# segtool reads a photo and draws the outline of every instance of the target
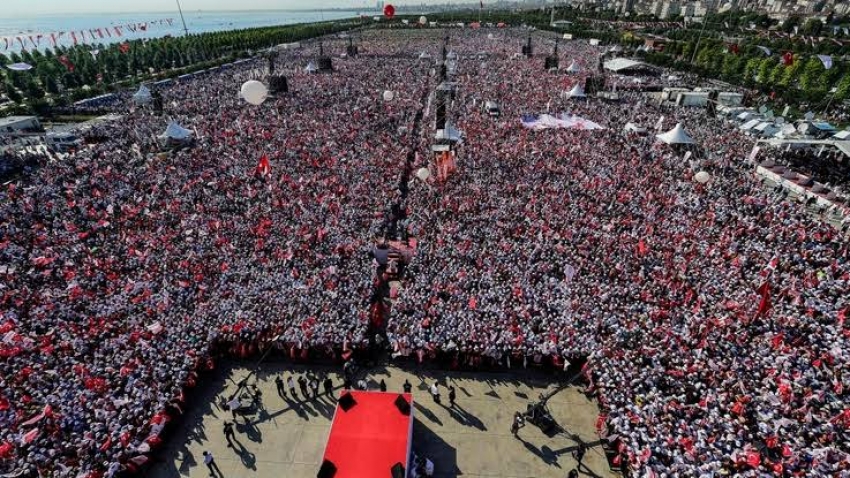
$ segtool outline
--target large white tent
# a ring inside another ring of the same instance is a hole
[[[569,98],[585,98],[586,96],[584,91],[583,88],[580,83],[576,83],[574,86],[568,94]]]
[[[194,135],[193,131],[187,129],[179,125],[178,123],[171,121],[162,135],[159,136],[159,139],[162,144],[166,146],[171,146],[186,145],[191,143]]]
[[[673,129],[663,134],[656,135],[657,139],[667,144],[694,144],[693,140],[685,131],[681,123],[677,123]]]
[[[304,70],[308,73],[314,73],[319,70],[318,69],[316,65],[313,61],[310,61]]]
[[[133,95],[133,99],[136,104],[143,105],[150,103],[152,100],[152,95],[150,90],[145,85],[141,85],[138,91]]]
[[[568,68],[567,67],[566,72],[571,74],[575,74],[580,72],[580,68],[578,66],[575,61],[572,61]]]

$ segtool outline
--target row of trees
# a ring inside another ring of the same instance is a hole
[[[767,38],[757,35],[759,30],[774,25],[774,21],[765,15],[749,12],[731,12],[707,16],[705,30],[699,23],[682,29],[651,29],[645,33],[655,33],[670,39],[662,51],[642,52],[637,48],[645,43],[640,34],[621,30],[614,24],[601,25],[588,19],[635,20],[635,18],[621,18],[608,12],[588,12],[567,7],[557,9],[557,18],[574,22],[567,31],[577,38],[598,38],[604,44],[621,44],[626,50],[626,54],[642,55],[646,61],[660,66],[698,73],[704,77],[721,80],[783,98],[790,103],[826,103],[835,100],[850,100],[850,65],[842,59],[849,49],[828,39],[814,43],[786,38]],[[488,13],[484,18],[488,22],[506,21],[514,25],[525,24],[539,29],[552,30],[549,11],[534,10],[530,11]],[[476,21],[479,15],[476,11],[440,14],[435,19],[445,21]],[[830,55],[834,62],[830,69],[825,68],[817,54]],[[793,53],[793,63],[786,66],[780,57],[787,52]],[[772,54],[768,56],[759,46],[770,48]],[[800,34],[813,27],[799,28]],[[820,20],[813,19],[802,24],[807,25]],[[751,24],[756,25],[756,30],[748,30]],[[838,37],[844,34],[840,27]]]
[[[40,111],[51,105],[62,105],[150,79],[173,77],[191,71],[249,56],[254,51],[282,43],[299,41],[327,34],[345,31],[360,26],[369,20],[351,20],[195,34],[179,37],[127,41],[122,44],[62,46],[42,52],[37,50],[11,53],[7,56],[0,54],[0,92],[19,106],[18,111],[25,109]],[[8,64],[26,62],[34,67],[28,71],[13,71],[2,67]]]

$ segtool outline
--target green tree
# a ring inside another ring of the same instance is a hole
[[[822,92],[827,88],[822,79],[825,75],[825,69],[821,61],[816,57],[810,57],[802,68],[802,72],[800,73],[799,82],[800,89],[807,93],[811,93],[815,91],[820,91]]]
[[[850,99],[850,74],[845,74],[838,83],[835,95],[836,99],[842,100],[846,100]]]
[[[793,87],[799,76],[802,69],[803,62],[799,59],[795,58],[791,66],[783,66],[784,69],[778,82],[778,85],[786,88]]]

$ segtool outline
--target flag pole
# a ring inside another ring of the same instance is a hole
[[[188,37],[188,29],[186,25],[185,19],[183,14],[181,5],[179,0],[176,0],[176,1],[180,15],[184,30],[184,34]]]

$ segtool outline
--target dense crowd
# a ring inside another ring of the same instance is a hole
[[[0,208],[0,472],[58,476],[94,476],[135,467],[159,441],[165,422],[183,407],[183,392],[195,383],[198,371],[212,366],[210,347],[246,356],[257,349],[256,337],[278,337],[278,345],[299,356],[308,349],[336,353],[330,346],[347,342],[350,348],[364,342],[374,270],[369,253],[398,183],[402,139],[424,90],[426,76],[411,74],[415,61],[387,63],[379,55],[353,60],[335,59],[335,74],[309,76],[303,68],[318,52],[306,48],[277,60],[290,80],[291,92],[254,108],[238,97],[241,83],[265,65],[261,61],[179,83],[163,91],[165,110],[163,117],[127,102],[124,118],[92,129],[99,141],[60,161],[47,163],[33,176],[3,187]],[[155,139],[170,119],[197,133],[195,146],[162,155]],[[377,41],[367,46],[379,54],[395,47]],[[385,88],[397,92],[393,103],[380,100]],[[262,156],[269,158],[270,174],[257,170]]]
[[[449,348],[466,357],[484,356],[515,367],[544,360],[568,361],[588,355],[592,390],[604,411],[598,426],[622,451],[622,464],[651,476],[850,476],[847,391],[849,329],[844,322],[850,306],[850,247],[833,227],[806,215],[802,208],[764,190],[747,161],[753,142],[698,110],[669,109],[626,92],[624,103],[564,99],[556,93],[583,79],[544,74],[540,58],[522,69],[510,61],[462,64],[458,76],[461,86],[457,124],[466,137],[459,151],[459,173],[444,184],[414,186],[409,204],[419,241],[407,286],[388,326],[392,344],[400,355]],[[702,147],[704,158],[685,160],[683,151],[658,143],[654,137],[623,132],[626,121],[652,130],[662,115],[664,132],[680,121]],[[519,115],[549,111],[574,114],[605,126],[606,130],[526,130],[518,126]],[[475,97],[498,102],[503,116],[497,120],[472,107]],[[566,51],[594,65],[593,52],[574,46]],[[459,46],[461,56],[485,47],[469,40]],[[713,176],[706,186],[692,179],[703,168]]]
[[[416,241],[416,253],[386,328],[394,354],[424,357],[439,351],[511,365],[549,361],[561,366],[588,356],[590,385],[604,412],[599,428],[620,450],[623,464],[652,476],[786,475],[845,476],[850,469],[846,381],[850,332],[845,326],[850,249],[833,228],[810,217],[798,206],[764,192],[746,162],[752,142],[699,112],[667,109],[626,91],[621,102],[569,99],[560,94],[595,71],[598,50],[579,41],[560,45],[562,67],[574,60],[583,70],[574,76],[543,72],[543,58],[515,58],[525,37],[508,32],[456,32],[449,47],[459,54],[458,93],[451,115],[464,136],[456,174],[445,183],[398,185],[410,143],[415,144],[419,168],[430,158],[434,106],[426,95],[439,81],[421,52],[440,55],[436,34],[364,34],[358,58],[334,58],[335,74],[307,74],[304,67],[317,48],[283,52],[278,61],[293,91],[254,108],[238,98],[239,85],[263,65],[260,61],[173,84],[164,90],[165,116],[128,105],[122,120],[96,127],[99,142],[2,189],[0,208],[0,472],[94,478],[134,469],[159,442],[165,423],[183,408],[183,395],[219,351],[248,356],[274,336],[289,355],[336,352],[368,342],[369,302],[375,276],[368,252],[393,215]],[[627,121],[652,129],[662,114],[664,130],[681,121],[708,155],[686,161],[680,151],[622,129]],[[605,126],[605,130],[526,130],[519,125],[522,113],[566,112]],[[198,134],[193,147],[162,155],[155,140],[169,118]],[[499,103],[503,116],[494,119],[481,110],[485,100]],[[700,168],[713,175],[707,186],[692,181]],[[417,111],[429,113],[420,131],[413,127]],[[324,47],[338,54],[347,42],[339,41]],[[257,167],[263,155],[269,158],[270,174]],[[382,100],[385,89],[395,93],[392,101]],[[397,216],[399,201],[408,214]]]

